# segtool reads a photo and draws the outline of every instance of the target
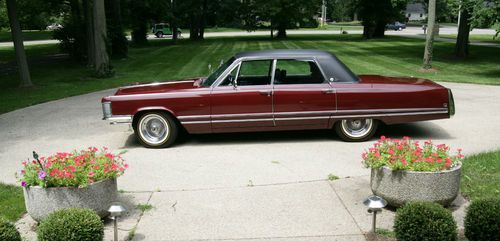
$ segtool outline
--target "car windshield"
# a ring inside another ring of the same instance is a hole
[[[231,58],[223,64],[214,72],[206,79],[203,81],[202,86],[203,86],[207,87],[212,85],[217,79],[224,71],[224,70],[234,62],[234,57]]]

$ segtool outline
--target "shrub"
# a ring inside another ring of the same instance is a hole
[[[485,200],[481,200],[473,201],[469,207],[468,207],[464,221],[465,235],[469,241],[489,240],[492,241],[496,240],[500,240],[500,199],[487,199]]]
[[[0,218],[0,241],[20,241],[22,240],[20,235],[16,228],[13,224],[8,221],[3,219],[4,218]]]
[[[444,144],[434,145],[431,140],[425,141],[423,145],[420,145],[419,141],[414,141],[407,137],[403,137],[403,139],[392,139],[383,136],[367,151],[365,151],[362,155],[363,162],[366,167],[377,168],[385,166],[393,170],[429,171],[433,171],[448,170],[458,165],[464,156],[461,153],[461,149],[458,149],[458,153],[452,156],[449,152],[450,148]]]
[[[425,240],[440,241],[453,241],[457,239],[457,227],[450,211],[438,204],[429,202],[409,202],[401,208],[397,210],[394,225],[394,229],[398,241],[421,241]]]
[[[71,208],[58,210],[52,213],[45,219],[40,224],[37,231],[38,237],[38,241],[102,241],[104,236],[104,226],[99,216],[93,211],[89,209]]]

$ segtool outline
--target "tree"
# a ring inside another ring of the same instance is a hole
[[[183,19],[185,24],[189,26],[190,32],[190,40],[200,40],[204,39],[204,32],[209,4],[213,4],[215,1],[211,3],[207,0],[184,0],[176,4],[176,11],[183,13],[180,17]]]
[[[131,34],[132,36],[132,42],[137,45],[142,45],[147,43],[147,30],[148,30],[147,26],[149,19],[148,5],[146,1],[138,0],[140,1],[134,0],[130,0],[129,5],[131,21],[131,26],[132,30]]]
[[[33,86],[31,79],[28,65],[24,48],[22,34],[17,13],[16,0],[6,0],[7,10],[8,15],[10,24],[11,32],[12,37],[14,45],[16,57],[16,61],[18,66],[18,70],[20,75],[20,87],[29,87]]]
[[[2,3],[2,1],[0,0],[0,31],[2,31],[4,29],[8,29],[9,27],[9,20],[8,18],[6,5]]]
[[[177,26],[177,18],[176,9],[175,4],[176,6],[176,0],[171,0],[171,10],[170,25],[172,29],[173,33],[173,37],[172,38],[173,44],[176,44],[178,39]]]
[[[436,0],[429,0],[428,11],[428,21],[427,26],[428,24],[429,31],[427,31],[426,42],[424,53],[423,64],[423,69],[431,69],[432,67],[433,48],[434,34],[435,31],[433,31],[435,23],[436,13]]]
[[[271,30],[276,29],[278,30],[277,38],[286,38],[286,30],[305,26],[317,26],[318,22],[314,17],[321,8],[322,0],[308,0],[310,1],[294,0],[244,0],[242,2],[246,11],[243,16],[244,27],[248,30],[253,30],[265,22],[269,22]]]
[[[109,77],[113,75],[113,73],[110,64],[108,53],[106,47],[107,36],[106,21],[105,11],[104,0],[94,0],[92,8],[93,26],[94,50],[94,75],[99,78]]]
[[[461,16],[459,21],[458,32],[455,47],[455,54],[457,57],[464,58],[469,55],[469,33],[471,29],[470,21],[470,17],[472,2],[467,0],[463,0],[461,4],[460,9],[460,14]]]
[[[405,17],[402,14],[403,10],[408,2],[408,0],[359,0],[357,6],[358,14],[362,21],[363,27],[364,25],[363,34],[364,38],[370,39],[371,38],[384,37],[385,33],[385,25],[391,21],[401,20]]]
[[[121,58],[127,57],[128,51],[128,41],[125,36],[123,29],[122,21],[121,16],[121,3],[120,5],[121,0],[106,0],[105,4],[107,20],[107,31],[111,45],[111,56]]]
[[[327,2],[327,14],[331,20],[337,21],[341,22],[350,21],[353,19],[354,10],[356,2],[355,0],[330,0],[328,1]]]
[[[496,30],[495,38],[499,36],[500,30],[500,0],[480,1],[476,0],[474,4],[471,19],[471,25],[474,27],[487,28],[492,27]]]

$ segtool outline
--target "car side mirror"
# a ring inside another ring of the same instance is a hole
[[[237,87],[236,77],[235,79],[234,77],[230,75],[229,76],[228,75],[230,82],[234,89],[238,88]]]

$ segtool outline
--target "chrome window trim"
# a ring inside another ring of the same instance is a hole
[[[309,60],[314,62],[317,66],[319,68],[324,80],[323,83],[328,82],[326,83],[330,83],[330,82],[326,77],[325,73],[323,69],[315,56],[298,56],[290,55],[292,56],[274,57],[260,56],[242,57],[234,60],[234,61],[219,77],[210,87],[212,89],[219,86],[220,82],[227,77],[228,74],[238,65],[242,62],[244,61],[251,60],[271,60],[275,61],[280,60],[285,60],[289,59],[294,60],[292,59],[301,60]],[[276,65],[274,65],[273,68],[273,74],[275,71]],[[273,84],[274,80],[274,78],[271,79],[271,84]],[[239,74],[239,69],[238,71],[238,76]]]
[[[317,66],[320,71],[323,78],[323,82],[319,83],[315,83],[318,84],[329,83],[324,72],[319,63],[317,60],[317,58],[313,56],[309,57],[305,57],[301,56],[303,57],[286,57],[274,58],[275,61],[284,60],[292,60],[305,61],[309,61],[313,62]],[[277,63],[274,67],[274,72],[276,69]],[[274,82],[274,77],[273,79],[273,84]],[[300,84],[296,84],[294,85],[298,85]]]

